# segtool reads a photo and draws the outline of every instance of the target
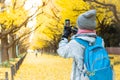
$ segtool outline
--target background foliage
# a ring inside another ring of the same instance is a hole
[[[113,1],[109,0],[62,0],[43,0],[41,1],[41,5],[38,6],[34,5],[30,7],[27,11],[24,7],[27,1],[28,0],[10,0],[12,1],[11,4],[7,5],[6,6],[4,1],[4,0],[0,2],[0,6],[1,10],[0,15],[0,31],[1,49],[2,57],[4,57],[3,60],[8,60],[8,57],[12,58],[17,57],[15,49],[16,45],[19,49],[19,51],[27,51],[27,49],[29,49],[36,50],[34,49],[40,50],[45,52],[49,52],[56,53],[56,49],[58,48],[58,44],[61,38],[61,36],[63,32],[64,20],[66,19],[70,19],[71,21],[71,26],[76,26],[76,22],[78,15],[82,14],[82,13],[87,11],[91,9],[96,9],[97,13],[96,22],[97,20],[97,29],[96,27],[97,34],[103,37],[105,41],[105,46],[108,47],[116,47],[120,46],[120,22],[120,9],[119,11],[120,5],[120,1],[116,0]],[[31,22],[35,22],[34,25],[32,24],[28,24]],[[35,9],[34,11],[30,11],[33,10],[33,6]],[[33,26],[34,26],[35,27],[30,27]]]

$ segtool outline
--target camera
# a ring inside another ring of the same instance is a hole
[[[71,26],[70,23],[70,19],[65,19],[65,23],[64,28],[70,28],[71,29],[71,33],[76,34],[78,30],[78,28],[74,26]]]

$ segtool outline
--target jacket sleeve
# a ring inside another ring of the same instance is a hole
[[[72,45],[71,40],[69,43],[68,40],[65,38],[64,38],[60,41],[59,46],[59,47],[57,51],[59,55],[65,58],[72,58],[73,56],[73,54],[71,54],[72,48],[71,49]]]

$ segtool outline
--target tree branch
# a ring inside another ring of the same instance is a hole
[[[113,4],[108,4],[102,3],[96,0],[93,1],[96,3],[102,5],[107,7],[107,6],[111,8],[108,8],[112,11],[117,21],[119,22],[120,20],[117,15],[117,10],[115,5]]]
[[[107,4],[100,2],[97,0],[83,0],[85,1],[96,2],[94,3],[99,4],[106,7],[110,7],[108,8],[113,12],[114,16],[118,23],[119,21],[120,23],[120,20],[117,14],[117,10],[115,5],[113,4]]]
[[[57,20],[58,22],[60,19],[55,12],[53,8],[51,10],[54,16]]]
[[[33,30],[23,34],[16,39],[11,42],[7,47],[8,48],[9,48],[14,44],[17,42],[23,37],[30,34],[31,33],[39,28],[42,24],[39,25]]]
[[[3,32],[1,32],[0,37],[1,38],[3,37],[1,36],[7,35],[11,33],[15,33],[16,32],[23,26],[27,24],[27,22],[31,20],[33,16],[34,17],[37,16],[43,13],[43,11],[41,12],[38,11],[43,8],[43,7],[47,5],[47,3],[51,0],[46,1],[48,2],[43,2],[46,4],[41,5],[43,6],[37,7],[39,8],[35,11],[36,12],[26,18],[23,22],[24,23],[22,23],[18,26],[14,25],[13,22],[15,21],[12,22],[10,26],[13,26],[11,27],[5,31]],[[15,0],[15,2],[16,2],[16,1]],[[25,2],[24,1],[24,3],[25,3]],[[14,4],[14,6],[15,6],[15,5]]]

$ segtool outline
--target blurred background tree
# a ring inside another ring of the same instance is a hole
[[[72,26],[76,26],[76,20],[79,14],[80,15],[82,13],[91,9],[96,9],[97,11],[97,17],[96,19],[98,24],[96,30],[97,30],[97,34],[103,37],[105,41],[105,45],[106,47],[113,46],[119,46],[120,41],[119,36],[120,36],[119,27],[119,5],[120,1],[116,0],[117,1],[105,0],[70,0],[50,0],[47,6],[43,9],[44,13],[44,14],[37,17],[37,23],[40,23],[38,22],[43,21],[43,26],[35,32],[34,40],[33,40],[31,45],[33,49],[34,47],[38,48],[46,52],[56,52],[57,47],[58,43],[59,42],[63,31],[64,21],[65,19],[69,19],[71,20],[71,24]],[[115,4],[116,3],[118,4]],[[38,44],[40,45],[37,45]]]
[[[48,52],[55,53],[58,45],[58,43],[60,40],[62,34],[62,30],[60,20],[61,20],[60,17],[59,13],[59,9],[57,9],[57,8],[52,0],[48,2],[48,4],[43,10],[44,13],[43,14],[38,16],[37,18],[37,22],[38,24],[41,20],[43,23],[43,25],[37,30],[36,31],[34,34],[33,39],[31,43],[32,43],[31,46],[31,48],[36,49],[36,48],[41,50],[45,52]]]
[[[32,6],[28,9],[25,9],[26,2],[29,0],[5,0],[1,2],[1,6],[2,5],[0,9],[1,9],[0,16],[0,36],[1,44],[1,48],[0,52],[1,52],[0,58],[2,62],[8,60],[10,59],[8,58],[16,58],[18,55],[16,50],[18,50],[15,48],[19,48],[17,49],[20,50],[20,45],[23,45],[20,43],[24,43],[25,39],[27,40],[29,39],[27,39],[29,34],[37,29],[41,24],[37,25],[38,26],[34,25],[34,27],[33,25],[34,29],[30,29],[30,25],[29,27],[28,22],[29,22],[35,17],[43,13],[42,10],[42,8],[46,5],[48,4],[45,2],[41,2],[41,5],[40,5],[36,7],[37,6]],[[35,7],[34,11],[32,12],[34,13],[30,13],[30,10],[34,8]]]
[[[96,30],[97,30],[97,34],[103,37],[105,41],[105,46],[108,47],[115,46],[115,47],[120,45],[120,22],[120,9],[119,11],[120,6],[120,4],[119,6],[120,1],[116,0],[112,1],[110,0],[35,0],[37,3],[33,5],[25,5],[29,7],[27,10],[24,5],[31,1],[29,0],[11,0],[11,2],[8,6],[4,0],[0,0],[1,1],[0,6],[0,32],[1,48],[0,52],[1,52],[2,61],[8,60],[8,59],[12,57],[13,58],[17,56],[16,53],[17,52],[15,48],[19,48],[19,50],[24,52],[28,49],[36,50],[34,49],[40,50],[46,52],[56,53],[57,48],[63,32],[64,24],[65,19],[70,19],[71,21],[71,26],[76,26],[76,20],[78,16],[82,13],[91,9],[96,9],[97,11],[97,17],[96,19],[98,24]],[[39,1],[42,3],[38,6]],[[32,25],[31,22],[35,22]],[[31,2],[34,3],[34,1]],[[35,10],[33,8],[34,6]]]
[[[108,47],[116,47],[120,46],[120,36],[119,38],[120,34],[120,22],[119,24],[120,20],[120,8],[119,10],[120,6],[120,1],[118,0],[113,0],[115,1],[109,0],[83,0],[86,2],[90,5],[90,9],[96,9],[98,14],[97,19],[98,23],[97,30],[98,35],[102,36],[104,38],[105,42],[105,46]]]

